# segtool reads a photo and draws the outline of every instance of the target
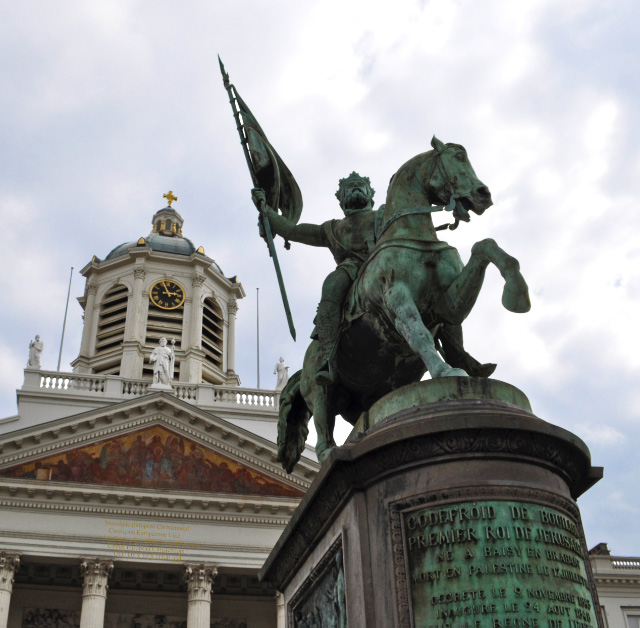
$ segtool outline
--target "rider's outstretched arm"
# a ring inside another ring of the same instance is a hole
[[[307,224],[293,224],[288,220],[273,210],[272,208],[265,204],[265,211],[268,217],[272,231],[285,239],[313,246],[324,247],[328,246],[328,241],[324,230],[321,225]],[[265,201],[264,191],[255,188],[252,192],[252,198],[257,207]]]

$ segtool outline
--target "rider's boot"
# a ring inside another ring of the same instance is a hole
[[[334,348],[340,328],[341,316],[341,305],[333,300],[323,300],[319,303],[316,319],[316,328],[320,345],[322,363],[315,375],[315,382],[320,385],[325,386],[329,385],[335,382],[335,353]]]

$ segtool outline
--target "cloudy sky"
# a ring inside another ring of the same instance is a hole
[[[640,218],[639,4],[634,0],[436,0],[381,2],[346,0],[213,3],[122,0],[79,2],[34,0],[4,4],[0,12],[0,214],[3,298],[0,373],[0,416],[13,415],[30,339],[38,332],[46,343],[43,368],[56,368],[70,266],[74,267],[72,296],[81,296],[84,282],[78,272],[93,256],[104,257],[115,245],[149,234],[151,215],[165,204],[161,195],[172,188],[185,221],[184,233],[219,263],[227,276],[238,275],[247,293],[238,318],[238,368],[244,386],[256,386],[256,288],[260,288],[262,386],[274,386],[273,365],[282,354],[293,371],[300,368],[323,278],[334,266],[330,253],[294,245],[289,253],[278,245],[299,341],[290,340],[266,247],[257,236],[248,175],[215,58],[219,52],[232,79],[295,176],[304,195],[303,221],[318,223],[340,215],[334,194],[338,179],[355,169],[369,176],[382,204],[388,179],[407,159],[428,149],[431,136],[465,145],[478,176],[492,189],[494,207],[446,237],[467,260],[473,242],[490,236],[520,260],[534,303],[528,315],[511,314],[500,306],[501,279],[496,269],[489,270],[482,295],[465,325],[466,348],[482,361],[499,363],[495,376],[525,391],[537,416],[577,433],[591,448],[593,464],[605,466],[605,478],[580,500],[589,547],[607,541],[614,554],[639,556],[640,334]],[[72,299],[63,355],[63,370],[78,353],[82,310]]]

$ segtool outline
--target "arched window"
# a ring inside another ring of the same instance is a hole
[[[202,348],[205,354],[205,362],[203,370],[203,380],[215,384],[221,383],[218,378],[213,377],[206,365],[212,365],[219,374],[223,369],[223,339],[224,323],[222,311],[220,307],[213,298],[208,298],[204,300],[203,309],[202,336]]]
[[[128,288],[118,283],[106,292],[100,304],[95,353],[95,357],[104,356],[104,360],[99,360],[93,369],[95,373],[118,375],[119,373],[121,356],[119,351],[123,342],[128,301]]]

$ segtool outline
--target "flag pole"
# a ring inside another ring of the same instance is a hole
[[[259,317],[259,288],[256,288],[256,317],[257,339],[257,388],[260,389],[260,340]]]
[[[269,253],[272,258],[280,291],[291,336],[296,341],[296,333],[279,263],[269,220],[266,214],[264,201],[259,208],[259,224],[261,228],[260,234],[266,241]],[[228,94],[236,125],[245,158],[250,174],[254,188],[259,188],[260,186],[249,151],[247,134],[241,119],[237,99],[237,93],[234,86],[230,82],[229,77],[219,56],[218,57],[224,86]]]
[[[65,332],[67,318],[71,287],[72,279],[73,267],[71,267],[67,298],[63,323],[61,338],[58,361],[57,366],[58,373],[60,370],[63,345]]]

